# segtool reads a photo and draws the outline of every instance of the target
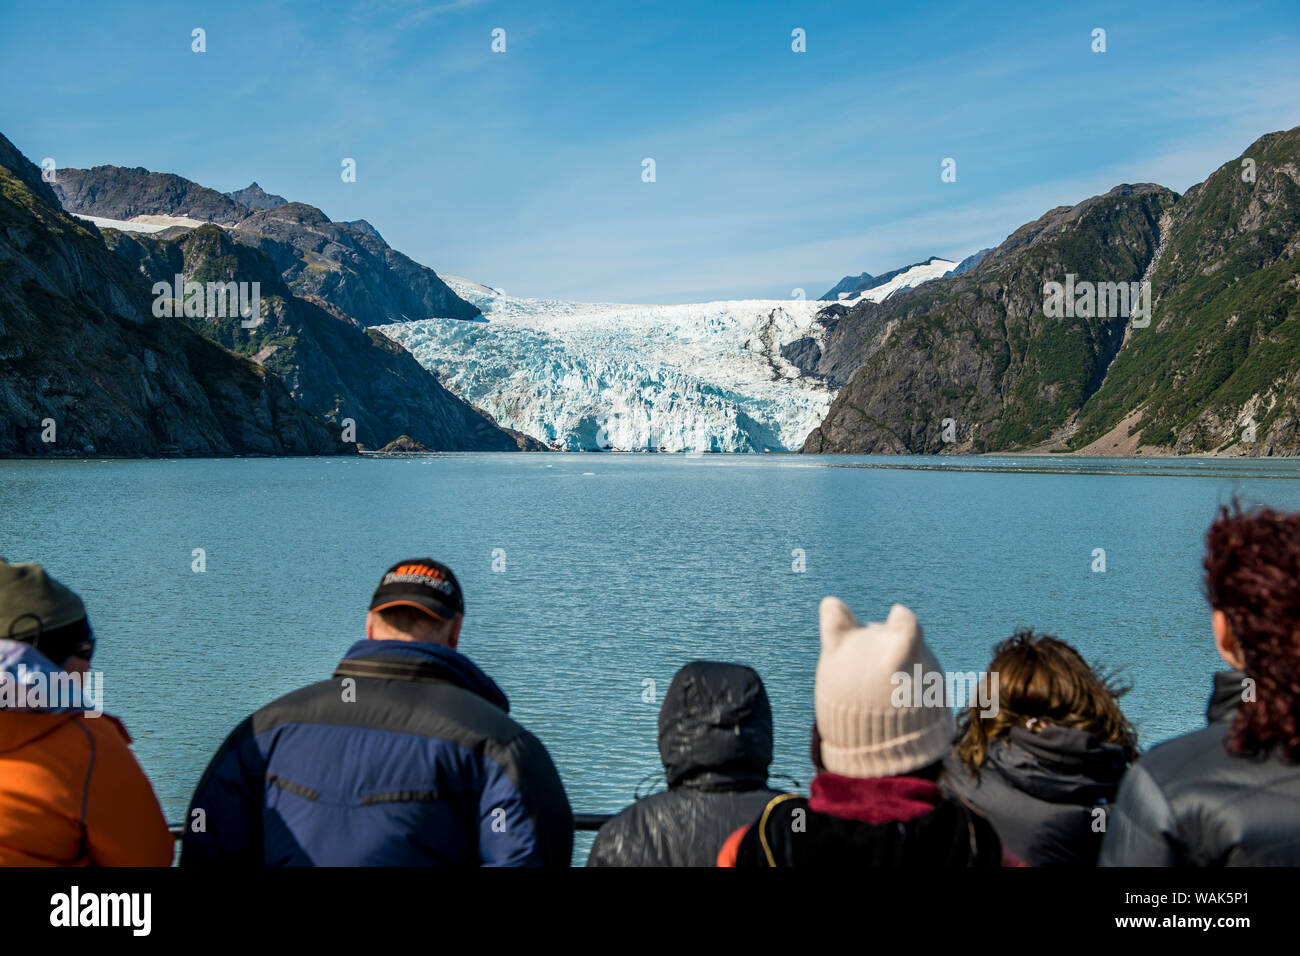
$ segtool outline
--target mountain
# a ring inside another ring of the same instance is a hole
[[[1080,412],[1068,446],[1101,454],[1117,448],[1149,446],[1182,454],[1229,450],[1253,455],[1300,454],[1300,223],[1300,128],[1265,135],[1201,183],[1189,189],[1161,224],[1161,247],[1149,271],[1154,303],[1152,326],[1132,330],[1103,383]],[[1255,182],[1243,181],[1243,160],[1253,161]]]
[[[965,258],[951,271],[950,275],[960,275],[970,271],[978,265],[993,248],[986,248],[975,253]]]
[[[820,315],[821,348],[800,351],[801,369],[843,385],[823,423],[808,436],[804,452],[984,452],[1028,449],[1096,454],[1300,454],[1300,273],[1295,256],[1300,246],[1300,128],[1266,135],[1181,197],[1157,184],[1124,185],[1072,207],[1060,207],[1016,231],[969,272],[945,277],[879,303],[831,306]],[[1075,282],[1145,284],[1149,316],[1115,314],[1117,286],[1092,298],[1078,286],[1074,316],[1052,311],[1049,283]],[[1256,172],[1254,182],[1242,177],[1245,160]]]
[[[819,299],[823,301],[837,301],[843,294],[846,298],[859,291],[870,287],[875,277],[865,272],[857,276],[846,276]]]
[[[272,205],[254,206],[172,174],[156,173],[139,168],[100,166],[89,169],[59,169],[54,189],[67,212],[113,222],[101,223],[130,231],[153,231],[130,222],[137,217],[186,217],[188,226],[209,222],[229,229],[236,240],[268,253],[295,294],[319,297],[367,326],[434,316],[467,319],[478,318],[478,310],[454,294],[435,272],[388,246],[373,226],[363,220],[351,225],[332,222],[320,209],[302,203],[282,202],[253,185],[239,192],[246,194],[256,187],[254,198]]]
[[[629,305],[581,303],[507,296],[479,284],[447,277],[459,294],[482,308],[486,322],[434,319],[385,327],[381,330],[404,344],[426,366],[436,371],[449,389],[491,413],[500,422],[568,450],[763,452],[796,449],[829,408],[833,392],[821,378],[801,372],[783,353],[785,345],[819,333],[812,325],[819,303],[801,300],[720,302],[684,305]]]
[[[383,241],[382,237],[376,228],[365,219],[356,220],[340,223],[342,225],[379,240]]]
[[[267,209],[286,204],[288,200],[280,196],[267,193],[254,181],[249,186],[239,190],[225,193],[224,195],[245,206],[257,209]]]
[[[174,174],[153,172],[140,167],[132,168],[103,165],[88,170],[74,169],[57,169],[55,182],[50,184],[63,207],[68,213],[125,221],[144,215],[184,217],[232,227],[250,215],[249,207],[215,190],[204,187]]]
[[[388,246],[371,226],[369,231],[331,222],[318,208],[297,202],[255,212],[232,230],[233,239],[263,251],[274,261],[291,288],[297,295],[318,297],[369,326],[434,317],[458,319],[477,319],[480,310],[456,295],[436,273]]]
[[[969,273],[943,278],[878,303],[868,301],[833,316],[834,327],[813,370],[845,382],[823,423],[806,438],[804,451],[904,452],[989,451],[1018,447],[1044,440],[1095,391],[1122,341],[1127,318],[1049,318],[1044,315],[1044,282],[1064,280],[1066,272],[1113,282],[1139,281],[1158,244],[1157,222],[1178,197],[1162,186],[1123,186],[1071,208],[1060,207],[1018,230]],[[943,419],[952,419],[954,442],[945,442]]]
[[[108,250],[96,228],[62,212],[58,199],[37,168],[0,134],[0,454],[43,456],[53,454],[120,455],[342,454],[356,450],[341,443],[339,433],[298,405],[278,376],[204,338],[180,322],[153,317],[149,287],[126,262]],[[43,442],[48,420],[54,421],[54,443]]]
[[[183,317],[196,331],[274,372],[287,383],[294,397],[312,412],[337,425],[350,418],[355,424],[356,440],[368,448],[378,448],[404,435],[439,451],[508,451],[541,449],[541,443],[499,428],[492,420],[447,391],[435,375],[423,368],[405,349],[373,328],[367,329],[323,300],[298,297],[285,282],[267,254],[236,242],[231,233],[211,224],[167,238],[103,230],[107,247],[132,264],[152,282],[174,283],[174,276],[198,283],[239,281],[258,284],[264,317],[260,326],[244,328],[238,315]]]
[[[924,261],[896,269],[875,277],[865,272],[856,277],[846,277],[821,297],[821,301],[838,301],[855,298],[870,293],[867,297],[875,301],[881,301],[898,290],[912,287],[947,274],[957,266],[953,261],[932,257]]]

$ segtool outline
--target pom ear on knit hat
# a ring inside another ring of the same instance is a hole
[[[939,662],[924,642],[922,630],[912,610],[895,603],[885,621],[860,624],[849,608],[837,598],[825,597],[820,606],[821,651],[815,679],[815,706],[823,766],[832,773],[861,778],[904,775],[935,763],[947,753],[955,731],[949,707],[915,705],[911,694],[899,694],[900,674],[913,681],[918,663],[924,673],[942,673]]]

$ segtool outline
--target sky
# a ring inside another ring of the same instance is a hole
[[[652,303],[822,295],[845,274],[879,273],[935,255],[956,260],[1000,242],[1020,225],[1126,182],[1156,182],[1181,192],[1237,156],[1262,134],[1300,124],[1300,2],[1100,4],[974,3],[557,2],[532,4],[476,0],[277,3],[61,3],[57,7],[0,0],[0,129],[29,159],[70,167],[112,164],[172,172],[225,192],[257,182],[270,192],[319,207],[334,220],[368,219],[391,245],[432,268],[526,296]],[[356,162],[356,182],[341,177],[345,157]],[[192,50],[194,29],[205,30],[206,52]],[[955,160],[955,182],[941,179],[944,159]],[[1096,29],[1105,30],[1105,52],[1093,52]],[[504,30],[504,53],[492,50],[495,30]],[[805,51],[795,52],[794,30],[803,30]],[[645,182],[645,159],[654,160],[654,182]]]

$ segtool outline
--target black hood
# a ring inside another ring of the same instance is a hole
[[[678,670],[666,694],[659,714],[659,748],[669,787],[685,786],[719,790],[748,788],[765,783],[773,754],[773,725],[769,701],[762,680],[754,669],[741,665],[697,660]]]
[[[1048,726],[1037,732],[1014,726],[1007,737],[997,741],[988,750],[984,766],[994,770],[1021,791],[1048,801],[1093,804],[1112,799],[1128,764],[1123,751],[1119,745],[1101,743],[1094,735],[1072,728]]]
[[[1208,723],[1213,724],[1232,717],[1236,712],[1241,702],[1246,674],[1238,669],[1215,673],[1213,687],[1207,708]]]

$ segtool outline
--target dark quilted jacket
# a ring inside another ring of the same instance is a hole
[[[1080,729],[1050,726],[1036,733],[1017,726],[990,746],[977,775],[952,758],[946,783],[950,789],[993,824],[1005,848],[1031,866],[1072,865],[1095,866],[1104,831],[1106,806],[1113,800],[1128,764],[1121,746],[1103,743]]]
[[[770,706],[762,681],[754,670],[744,666],[713,662],[693,662],[679,670],[666,694],[659,717],[659,746],[669,789],[636,802],[600,828],[592,847],[587,866],[714,866],[721,845],[732,832],[753,821],[776,792],[767,788],[767,772],[773,755],[773,730]]]
[[[1099,862],[1106,866],[1300,866],[1300,765],[1283,762],[1274,752],[1258,756],[1235,755],[1226,748],[1226,737],[1243,689],[1241,672],[1218,674],[1209,710],[1210,726],[1161,744],[1143,756],[1127,773],[1112,811]]]

